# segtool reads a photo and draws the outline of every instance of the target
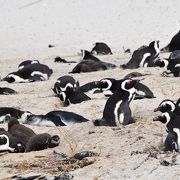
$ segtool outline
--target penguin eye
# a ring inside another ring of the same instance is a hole
[[[132,80],[130,80],[127,82],[130,86],[132,84]]]

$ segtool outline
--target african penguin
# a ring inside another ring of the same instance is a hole
[[[58,146],[60,142],[60,139],[58,135],[51,136],[51,135],[47,133],[43,133],[41,134],[35,135],[31,137],[30,138],[27,143],[25,152],[38,151],[43,150],[48,148],[52,148]]]
[[[149,46],[145,46],[139,49],[135,50],[131,58],[128,63],[121,65],[121,68],[126,69],[133,69],[141,67],[151,67],[155,66],[155,60],[158,56],[160,51],[159,46],[159,41],[154,41],[150,43]]]
[[[91,53],[87,51],[83,51],[83,60],[75,66],[71,72],[68,73],[76,73],[87,72],[91,72],[105,70],[113,69],[117,66],[116,65],[109,63],[104,62],[95,57],[96,56],[91,55]]]
[[[31,115],[32,113],[28,111],[22,111],[18,109],[10,107],[0,107],[0,123],[10,122],[9,121],[9,117],[13,117],[17,119],[20,119],[18,120],[24,122],[27,118],[27,117]]]
[[[162,101],[157,108],[154,109],[154,113],[155,112],[159,111],[163,113],[166,112],[171,111],[178,115],[180,115],[180,106],[178,105],[179,103],[179,99],[175,104],[175,102],[169,99],[166,99]]]
[[[37,135],[34,132],[34,131],[27,127],[21,124],[18,124],[20,123],[16,120],[18,119],[12,118],[11,119],[8,124],[8,132],[13,136],[19,139],[21,144],[22,144],[25,148],[28,141],[32,136]]]
[[[116,92],[111,96],[110,97],[107,101],[103,112],[103,116],[101,120],[95,120],[94,123],[95,126],[118,126],[121,124],[126,125],[130,123],[134,122],[131,116],[131,110],[129,104],[134,97],[135,95],[136,89],[135,91],[134,85],[140,81],[137,80],[128,79],[124,80],[121,80],[120,85]]]
[[[8,132],[4,130],[0,130],[0,152],[5,151],[14,152],[18,153],[16,152],[23,152],[25,151],[25,147],[21,144],[21,142],[19,138],[15,137]]]
[[[16,82],[21,83],[30,82],[39,81],[43,81],[48,80],[52,73],[53,73],[52,68],[51,70],[48,66],[41,64],[30,64],[21,69],[16,72],[13,72],[9,74],[4,78],[1,80],[11,83]]]
[[[16,94],[18,93],[14,90],[10,88],[6,87],[0,87],[0,95],[7,95],[12,94]]]
[[[52,111],[48,113],[45,115],[32,115],[27,119],[26,124],[42,126],[66,126],[77,123],[87,122],[88,120],[84,118],[85,117],[79,115],[72,112],[62,111],[58,110],[60,111]]]
[[[176,77],[179,77],[180,75],[180,58],[176,59],[159,59],[155,62],[157,66],[162,67],[164,67],[165,71],[161,74],[164,76],[167,76],[168,74],[172,74]]]
[[[51,90],[53,90],[55,94],[60,94],[58,93],[64,92],[71,89],[74,91],[78,86],[79,88],[79,82],[75,80],[72,76],[66,75],[65,76],[59,77],[54,85],[54,88]]]
[[[173,129],[172,133],[171,131],[169,131],[164,144],[165,145],[165,149],[163,150],[167,151],[171,151],[176,150],[174,151],[180,152],[180,129],[178,128],[173,128]]]
[[[28,60],[21,62],[18,67],[19,70],[23,68],[28,65],[33,64],[39,64],[41,63],[37,60]]]
[[[62,57],[57,56],[56,58],[55,56],[54,62],[67,63],[76,63],[76,61],[65,61],[67,60],[60,58]]]
[[[166,125],[167,130],[172,132],[173,130],[173,128],[180,128],[180,116],[175,114],[174,112],[170,111],[168,112],[162,113],[162,114],[154,118],[153,117],[153,121],[159,121]]]
[[[174,35],[169,44],[165,47],[161,49],[161,52],[171,52],[176,50],[180,50],[180,31],[175,35]]]
[[[94,45],[93,49],[91,51],[92,54],[95,54],[100,55],[98,54],[105,55],[112,54],[112,52],[110,48],[106,43],[100,42],[96,42]]]

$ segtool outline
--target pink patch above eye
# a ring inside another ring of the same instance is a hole
[[[131,84],[132,84],[132,80],[130,80],[126,83]]]

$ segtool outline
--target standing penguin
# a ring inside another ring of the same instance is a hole
[[[165,145],[165,149],[163,150],[167,151],[171,151],[176,150],[174,151],[180,152],[180,129],[178,128],[173,128],[173,129],[172,133],[171,131],[169,131],[164,144]]]
[[[134,88],[135,84],[139,82],[138,80],[127,79],[125,80],[121,80],[120,86],[119,87],[115,93],[111,96],[110,97],[107,101],[103,112],[103,116],[101,120],[95,120],[94,123],[95,126],[118,126],[121,124],[126,125],[133,122],[133,120],[131,116],[131,110],[129,104],[134,97],[135,95],[136,89]]]
[[[134,52],[131,59],[130,59],[128,63],[122,65],[120,66],[124,69],[133,69],[141,67],[151,67],[155,66],[155,60],[158,56],[160,51],[159,46],[159,41],[154,41],[150,43],[149,46],[143,46],[143,47],[138,49],[135,51]]]

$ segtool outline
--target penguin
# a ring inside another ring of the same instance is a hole
[[[60,58],[62,57],[57,56],[56,58],[55,56],[54,62],[67,63],[76,63],[76,61],[68,61],[64,59]]]
[[[161,102],[158,107],[154,109],[154,113],[155,112],[159,111],[163,113],[166,112],[171,111],[178,115],[180,115],[180,105],[179,107],[180,97],[179,99],[176,103],[173,101],[169,99],[166,99]]]
[[[111,96],[118,88],[120,84],[121,80],[116,80],[112,78],[105,78],[101,80],[100,80],[98,84],[98,87],[101,87],[102,90],[104,95],[107,96]],[[145,85],[139,82],[140,83],[135,84],[134,87],[136,90],[136,94],[134,99],[137,100],[135,99],[150,98],[155,98],[155,97],[152,91]]]
[[[5,95],[16,94],[18,93],[14,90],[10,88],[6,87],[0,87],[0,95]]]
[[[176,34],[175,34],[168,45],[161,49],[161,52],[171,52],[176,50],[180,50],[180,31]]]
[[[18,120],[14,118],[11,118],[11,119],[8,124],[8,132],[13,136],[19,139],[22,146],[26,148],[26,145],[28,141],[32,136],[36,135],[34,131],[27,127],[21,124],[19,124]]]
[[[4,78],[1,80],[11,83],[16,82],[21,83],[30,82],[39,81],[43,81],[48,80],[52,73],[53,73],[52,68],[51,70],[48,66],[41,64],[30,64],[21,69],[16,72],[13,72],[9,74]]]
[[[174,112],[170,111],[168,112],[162,113],[162,114],[158,116],[153,118],[153,121],[159,121],[166,125],[167,130],[172,132],[173,130],[173,128],[180,128],[180,116],[175,114]]]
[[[25,151],[25,147],[21,144],[20,138],[19,140],[18,138],[13,136],[8,132],[4,130],[0,130],[0,152],[5,151],[14,152],[18,153],[19,152],[23,152]]]
[[[43,133],[41,134],[35,135],[31,137],[30,138],[27,143],[25,152],[38,151],[43,150],[48,148],[52,148],[58,146],[60,142],[60,139],[58,135],[51,136],[51,135],[47,133]]]
[[[78,86],[79,88],[79,82],[75,80],[72,76],[66,75],[65,76],[59,77],[54,85],[53,89],[51,90],[53,90],[55,94],[60,94],[58,93],[64,92],[68,89],[70,89],[75,90]]]
[[[32,115],[27,119],[28,120],[24,123],[32,125],[45,126],[66,126],[71,125],[77,123],[81,123],[90,121],[88,120],[82,116],[74,113],[72,112],[60,111],[60,110],[58,111],[52,111],[48,113],[45,115]]]
[[[173,131],[171,131],[173,132],[169,131],[164,144],[165,146],[165,147],[164,151],[171,151],[175,150],[176,152],[180,152],[180,129],[178,128],[173,128]]]
[[[164,67],[165,71],[161,74],[164,76],[168,76],[166,75],[172,74],[176,77],[179,77],[180,75],[180,58],[176,59],[159,59],[155,62],[157,66],[162,67]]]
[[[37,60],[28,60],[21,62],[18,66],[18,68],[19,70],[23,68],[28,65],[33,64],[39,64],[41,63]]]
[[[139,82],[138,80],[126,79],[125,80],[121,80],[120,85],[116,92],[111,96],[110,96],[105,105],[105,107],[103,112],[103,116],[101,120],[96,120],[93,122],[95,126],[119,126],[120,124],[125,125],[129,124],[134,122],[132,118],[132,115],[131,110],[129,105],[133,98],[134,98],[136,90],[135,91],[134,85]]]
[[[0,107],[0,123],[10,122],[9,121],[9,117],[13,117],[17,119],[18,119],[23,122],[26,121],[26,120],[32,113],[28,111],[22,111],[18,109],[10,107]]]
[[[88,92],[93,94],[96,93],[102,93],[102,91],[100,87],[98,87],[98,85],[99,81],[92,81],[94,82],[90,82],[83,85],[79,87],[82,92]]]
[[[112,52],[110,48],[106,43],[100,42],[96,42],[94,45],[93,49],[91,51],[92,54],[100,55],[98,54],[102,55],[106,55],[110,54],[111,56]]]
[[[75,66],[71,72],[68,73],[76,73],[87,72],[91,72],[105,70],[113,69],[117,66],[116,65],[109,63],[104,62],[100,60],[91,54],[90,52],[83,50],[82,52],[83,56],[83,60]]]
[[[126,69],[135,69],[141,67],[151,67],[155,66],[155,60],[158,56],[160,51],[159,46],[159,41],[154,41],[150,43],[149,46],[145,46],[134,51],[132,57],[129,61],[129,62],[120,66],[121,68]]]
[[[73,88],[68,88],[65,92],[61,92],[58,94],[57,95],[57,96],[63,103],[65,107],[71,104],[76,104],[80,103],[84,101],[90,100],[91,98],[81,91],[80,88],[78,88],[75,90],[71,89]]]

